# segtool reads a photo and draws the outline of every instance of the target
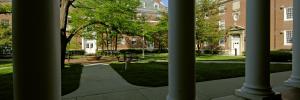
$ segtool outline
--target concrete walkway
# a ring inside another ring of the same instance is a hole
[[[63,96],[63,100],[166,100],[167,91],[167,87],[157,87],[153,88],[136,86],[130,84],[125,80],[116,72],[108,65],[100,64],[101,65],[96,64],[84,67],[81,79],[80,87],[75,91],[67,95]],[[235,89],[237,89],[241,87],[243,83],[243,77],[238,77],[240,78],[235,78],[218,80],[203,82],[199,82],[196,84],[197,90],[197,100],[209,100],[215,98],[231,95],[233,94]],[[271,74],[271,82],[273,87],[277,87],[282,85],[284,81],[289,78],[291,72],[281,72],[279,73]]]

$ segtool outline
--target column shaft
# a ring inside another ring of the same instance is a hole
[[[13,54],[14,74],[14,100],[61,100],[61,85],[60,48],[59,18],[59,0],[13,0],[13,48],[14,56]]]
[[[169,59],[169,88],[168,93],[167,100],[195,100],[195,46],[194,31],[195,21],[194,23],[195,15],[195,11],[194,13],[195,5],[195,0],[173,0],[169,1],[169,34],[168,32],[169,37],[168,41]]]
[[[250,99],[257,100],[270,97],[274,95],[274,93],[271,88],[270,83],[270,77],[269,72],[270,74],[269,60],[268,60],[270,48],[270,8],[270,0],[247,0],[246,2],[247,6],[247,10],[246,11],[247,15],[246,22],[246,33],[247,37],[246,46],[246,57],[245,80],[244,84],[242,88],[236,91],[236,94],[243,97]]]
[[[293,48],[292,65],[292,73],[290,78],[286,83],[286,85],[294,87],[300,88],[300,56],[300,24],[300,0],[294,0],[293,3]]]

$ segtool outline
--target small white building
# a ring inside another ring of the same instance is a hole
[[[97,47],[96,40],[94,39],[88,39],[82,38],[82,50],[85,50],[86,54],[95,54],[96,52]]]

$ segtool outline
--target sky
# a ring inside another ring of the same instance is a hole
[[[168,0],[161,0],[161,3],[167,7],[168,7]]]

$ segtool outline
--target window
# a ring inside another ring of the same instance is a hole
[[[1,21],[1,25],[8,26],[9,24],[9,20],[7,19],[2,19]]]
[[[86,43],[86,48],[89,48],[89,43]]]
[[[224,37],[219,40],[219,45],[221,46],[225,46],[225,38]]]
[[[292,30],[288,30],[284,31],[284,45],[291,45],[292,44],[292,40],[293,32]]]
[[[131,40],[132,44],[132,45],[136,45],[137,43],[136,38],[132,38],[132,42]]]
[[[293,20],[293,7],[286,7],[288,8],[284,8],[284,19],[285,21],[289,21]]]
[[[223,4],[221,4],[219,8],[219,15],[224,15],[225,13],[225,5]]]
[[[225,20],[220,20],[219,23],[219,30],[224,30],[225,28]]]
[[[155,9],[159,9],[159,5],[156,3],[154,3],[154,7]]]
[[[143,2],[143,8],[146,8],[146,4],[147,3]]]
[[[239,11],[240,7],[240,0],[233,0],[232,9],[234,11]]]
[[[90,46],[90,48],[93,48],[93,43],[91,43]]]
[[[125,38],[121,38],[121,41],[119,38],[120,42],[118,40],[118,44],[120,44],[125,45],[126,41]]]

